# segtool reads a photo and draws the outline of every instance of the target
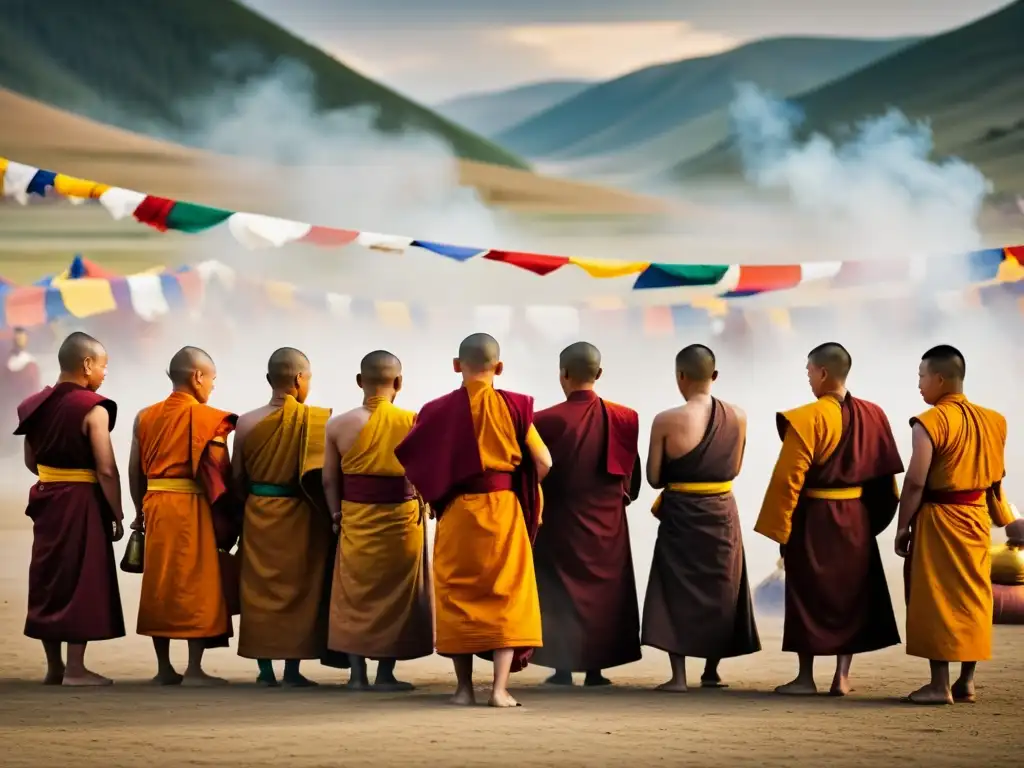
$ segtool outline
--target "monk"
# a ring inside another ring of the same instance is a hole
[[[33,543],[29,574],[28,612],[24,634],[42,641],[47,660],[46,684],[73,686],[109,685],[112,681],[85,668],[84,657],[88,642],[124,637],[125,629],[112,544],[123,537],[120,479],[110,437],[117,415],[116,404],[96,393],[106,377],[108,356],[102,345],[93,337],[77,332],[66,337],[58,352],[60,371],[57,383],[27,398],[17,409],[19,422],[15,435],[24,435],[24,464],[39,480],[31,489],[26,513],[33,523]],[[67,664],[62,659],[62,647],[67,643]]]
[[[137,514],[131,528],[146,531],[145,564],[142,579],[137,628],[138,634],[152,637],[158,666],[154,682],[161,685],[221,685],[227,681],[204,673],[202,661],[206,647],[225,647],[231,632],[231,621],[223,587],[219,551],[229,551],[238,538],[237,518],[231,486],[231,466],[226,439],[235,427],[236,415],[207,406],[215,384],[216,366],[207,353],[195,347],[184,347],[171,358],[168,373],[173,389],[169,397],[140,411],[135,421],[130,462],[130,490]],[[178,674],[170,661],[170,639],[187,639],[189,659],[184,676]]]
[[[795,680],[776,689],[779,694],[810,695],[817,693],[813,675],[814,656],[837,656],[830,694],[841,697],[850,692],[849,674],[853,656],[901,643],[876,538],[893,520],[899,502],[895,476],[904,470],[886,415],[877,405],[851,396],[845,386],[853,361],[844,346],[831,341],[810,351],[805,369],[816,402],[776,415],[782,446],[754,529],[779,544],[786,575],[783,650],[798,653],[799,673]]]
[[[738,508],[731,489],[733,479],[740,473],[746,440],[747,415],[739,408],[712,397],[711,389],[718,376],[713,350],[696,343],[681,350],[675,360],[676,382],[685,404],[658,414],[653,421],[647,463],[648,483],[654,488],[663,490],[652,511],[660,521],[644,607],[642,644],[668,652],[672,677],[657,690],[682,693],[688,690],[685,663],[686,656],[706,659],[700,685],[706,688],[725,688],[718,671],[720,660],[754,653],[762,649],[753,614]]]
[[[355,382],[363,392],[363,405],[331,419],[327,428],[327,445],[323,479],[325,495],[340,533],[332,588],[328,648],[347,654],[351,665],[349,688],[369,689],[366,658],[378,660],[373,690],[411,690],[413,686],[394,677],[395,662],[430,656],[434,648],[433,616],[424,509],[394,451],[412,429],[416,414],[393,405],[402,385],[402,366],[397,356],[379,349],[363,357]]]
[[[942,345],[925,352],[919,367],[919,391],[930,409],[912,419],[912,456],[903,484],[895,546],[897,554],[909,560],[905,573],[908,592],[907,623],[907,654],[930,660],[931,681],[907,697],[914,704],[946,704],[975,701],[975,664],[991,657],[993,601],[990,558],[991,526],[1005,527],[1010,540],[1024,539],[1024,525],[1003,498],[1001,483],[1005,473],[1006,418],[998,412],[970,402],[963,393],[966,365],[963,355],[954,347]],[[950,686],[949,662],[961,662],[960,677]]]
[[[553,464],[543,483],[546,523],[539,532],[534,553],[545,645],[533,653],[533,662],[556,670],[546,682],[556,685],[573,685],[572,672],[585,672],[585,686],[609,685],[602,670],[640,660],[639,611],[625,506],[637,498],[641,476],[638,449],[639,418],[635,411],[600,398],[594,388],[602,373],[600,352],[594,345],[580,341],[564,349],[559,356],[560,384],[567,400],[534,415],[538,433],[551,452]]]
[[[525,667],[532,649],[542,646],[541,619],[531,546],[541,522],[540,482],[551,467],[551,457],[533,425],[533,398],[494,388],[494,378],[503,372],[498,341],[486,334],[474,334],[464,339],[452,364],[463,379],[463,387],[423,406],[415,425],[395,452],[407,476],[438,518],[434,547],[434,578],[437,652],[452,657],[458,680],[453,704],[472,705],[476,702],[472,685],[473,653],[493,659],[494,673],[489,705],[502,708],[520,706],[506,689],[510,672]]]
[[[284,684],[303,688],[317,685],[299,672],[302,659],[321,659],[326,647],[326,613],[323,609],[327,567],[332,541],[331,523],[322,490],[325,430],[331,410],[305,405],[312,377],[310,362],[303,352],[287,347],[276,350],[269,359],[266,379],[273,393],[268,404],[239,417],[232,456],[233,472],[240,498],[245,499],[241,546],[239,656],[256,659],[259,667],[257,683],[271,687],[278,685],[272,660],[284,659]]]

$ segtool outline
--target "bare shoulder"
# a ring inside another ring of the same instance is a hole
[[[677,428],[686,424],[693,419],[696,414],[694,409],[687,404],[686,404],[660,412],[654,419],[655,424],[665,428]]]
[[[336,435],[347,430],[360,421],[365,410],[362,406],[334,415],[327,421],[326,430],[328,435]]]
[[[720,399],[719,402],[733,413],[740,422],[747,423],[747,414],[742,408],[735,404]]]

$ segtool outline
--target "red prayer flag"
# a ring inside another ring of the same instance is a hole
[[[36,287],[15,288],[6,295],[6,324],[11,327],[32,327],[47,323],[46,308],[46,287]]]
[[[738,282],[732,292],[762,292],[796,287],[802,279],[802,269],[800,265],[781,265],[777,266],[763,265],[741,265]]]
[[[540,276],[544,276],[569,263],[569,257],[562,257],[522,252],[491,250],[482,257],[486,259],[502,262],[530,271]]]
[[[133,215],[140,222],[148,225],[162,232],[168,231],[167,220],[175,204],[175,200],[152,196],[146,196],[136,209]]]
[[[317,226],[312,226],[310,230],[299,242],[313,244],[318,246],[331,247],[339,247],[347,245],[355,241],[360,232],[356,231]]]

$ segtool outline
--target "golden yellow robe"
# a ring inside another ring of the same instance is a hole
[[[992,489],[1004,478],[1004,455],[1007,430],[1006,418],[997,412],[971,403],[962,394],[943,397],[935,406],[910,421],[922,425],[933,443],[933,457],[926,484],[927,492],[986,491],[986,497],[975,504],[922,504],[913,521],[907,618],[907,654],[935,661],[982,661],[991,658],[993,599],[990,552],[992,524],[1002,527],[1013,521],[1012,513]]]
[[[325,427],[331,413],[330,409],[307,406],[287,396],[282,407],[265,417],[250,431],[242,448],[245,471],[251,487],[262,484],[290,489],[290,495],[273,496],[250,493],[246,499],[241,543],[240,616],[239,655],[247,658],[282,659],[319,659],[325,650],[326,626],[323,602],[333,528],[322,497],[321,482],[325,443]]]
[[[360,503],[344,500],[344,475],[403,477],[405,471],[393,453],[414,425],[415,413],[397,407],[385,398],[373,398],[365,406],[373,412],[351,448],[342,456],[342,520],[331,597],[329,646],[332,650],[375,659],[414,659],[432,655],[434,647],[433,612],[424,510],[419,498],[399,503]]]
[[[446,655],[473,654],[507,648],[536,648],[542,646],[541,616],[531,546],[519,501],[513,491],[499,491],[482,494],[465,494],[454,498],[437,524],[434,547],[434,574],[437,652]],[[522,459],[509,410],[500,394],[489,384],[470,381],[467,386],[473,423],[484,471],[512,472]],[[543,444],[532,424],[527,435],[528,444]]]

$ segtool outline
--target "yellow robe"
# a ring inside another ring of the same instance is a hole
[[[777,425],[783,442],[754,530],[780,544],[787,544],[791,532],[793,517],[803,489],[805,477],[812,466],[824,464],[832,455],[842,438],[842,411],[839,401],[830,394],[811,403],[777,415]]]
[[[437,652],[444,655],[473,654],[507,648],[536,648],[542,646],[541,617],[531,544],[518,500],[512,490],[478,494],[464,494],[453,499],[437,525],[434,547],[434,574]],[[475,433],[484,470],[512,472],[522,459],[511,417],[502,396],[487,383],[466,383]],[[542,443],[532,424],[526,437],[529,444]]]
[[[432,655],[434,646],[433,618],[424,510],[418,498],[401,503],[360,503],[343,500],[341,527],[331,597],[329,647],[333,650],[376,659],[413,659]],[[395,456],[395,448],[407,435],[415,422],[415,413],[398,408],[385,398],[373,398],[366,405],[373,412],[355,442],[341,459],[342,475],[404,476],[405,471]]]
[[[991,489],[1004,478],[1004,455],[1008,422],[1000,413],[971,403],[962,394],[943,397],[934,407],[910,421],[921,425],[929,435],[934,450],[926,487],[934,491],[988,491],[988,504],[984,498],[976,504],[922,504],[912,523],[912,539],[907,617],[907,654],[937,661],[982,661],[991,658],[993,599],[990,552],[992,525],[1004,526],[1013,521],[1012,513]]]
[[[298,403],[293,397],[287,397],[282,407],[265,417],[251,430],[242,447],[245,470],[250,483],[282,486],[293,489],[293,496],[261,496],[250,493],[246,498],[241,549],[239,655],[247,658],[284,659],[319,659],[326,648],[326,617],[323,607],[332,534],[331,521],[322,499],[320,473],[323,466],[326,423],[332,411]]]

